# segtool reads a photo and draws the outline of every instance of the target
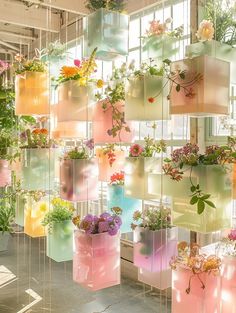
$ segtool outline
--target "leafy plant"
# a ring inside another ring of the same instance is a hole
[[[49,148],[55,146],[55,142],[49,138],[49,134],[47,129],[43,128],[36,128],[32,130],[28,129],[24,132],[21,135],[21,140],[23,144],[21,147],[22,148]]]
[[[13,206],[12,206],[8,203],[6,201],[0,200],[0,231],[4,233],[5,232],[11,232],[12,230],[11,224],[13,223],[14,213]]]
[[[134,144],[130,147],[129,156],[132,157],[152,157],[156,154],[167,151],[166,150],[166,143],[162,140],[161,140],[158,142],[148,136],[144,138],[144,142],[145,142],[144,146],[142,146],[138,144]]]
[[[43,49],[41,52],[41,58],[48,57],[53,57],[64,58],[66,56],[67,52],[66,44],[59,43],[61,42],[57,40],[53,42],[51,42],[49,43],[47,48]]]
[[[23,56],[18,54],[18,55],[15,56],[15,61],[13,65],[16,74],[22,74],[28,71],[31,72],[39,72],[43,73],[47,72],[47,67],[46,63],[37,58],[36,57],[31,60],[25,60]]]
[[[123,0],[86,0],[85,2],[86,8],[87,8],[91,11],[96,11],[100,9],[100,8],[104,8],[112,11],[121,12],[124,10],[125,5],[125,1]]]
[[[101,155],[106,155],[108,159],[109,164],[111,167],[116,160],[116,156],[115,151],[116,153],[115,144],[106,144],[106,146],[102,147],[101,150]]]

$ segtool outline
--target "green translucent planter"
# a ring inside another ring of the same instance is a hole
[[[115,58],[119,56],[124,56],[128,55],[128,45],[129,17],[128,15],[117,12],[110,11],[102,8],[89,15],[85,21],[84,30],[85,28],[85,56],[89,56],[97,46],[98,49],[95,57],[103,60],[110,60]]]
[[[73,226],[72,221],[65,221],[61,222],[54,222],[51,231],[48,233],[47,238],[47,256],[57,262],[60,262],[72,260],[73,256]]]
[[[4,233],[0,231],[0,252],[3,251],[9,250],[8,249],[8,244],[10,236],[10,233],[8,232],[4,232]]]
[[[192,172],[192,180],[194,185],[199,184],[204,193],[210,194],[211,196],[210,200],[215,204],[216,208],[212,208],[207,205],[203,213],[199,215],[197,212],[197,205],[190,205],[190,189],[189,170],[186,171],[183,179],[178,182],[171,180],[171,178],[167,176],[159,174],[150,175],[149,192],[160,196],[161,194],[173,197],[172,198],[172,204],[173,208],[172,213],[172,219],[173,225],[194,231],[203,233],[207,233],[229,228],[231,227],[231,211],[232,189],[232,183],[231,179],[232,173],[232,168],[229,164],[225,168],[220,165],[202,165],[194,168]]]
[[[126,83],[125,102],[125,116],[126,120],[144,121],[169,119],[169,102],[167,98],[169,91],[169,84],[167,79],[160,77],[152,75],[146,75],[138,77],[132,77],[128,79]],[[152,104],[147,100],[156,96],[157,94],[158,96]]]
[[[18,196],[17,195],[16,204],[15,221],[16,224],[20,226],[24,227],[24,210],[26,201],[25,198]]]
[[[186,56],[190,58],[191,58],[202,55],[206,55],[211,56],[224,61],[230,62],[230,79],[231,83],[236,83],[236,48],[233,47],[227,44],[221,43],[217,41],[213,40],[209,41],[201,42],[199,42],[186,46]]]

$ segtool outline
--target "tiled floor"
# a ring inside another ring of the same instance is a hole
[[[166,313],[170,313],[170,302],[165,293],[161,295],[142,284],[127,278],[122,277],[121,285],[95,292],[91,292],[81,287],[72,281],[72,262],[56,263],[45,256],[45,239],[32,239],[23,234],[16,234],[10,239],[8,252],[0,252],[0,313],[21,313],[25,312],[32,313],[48,312],[63,313]]]

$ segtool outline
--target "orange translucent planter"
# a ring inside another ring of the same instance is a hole
[[[10,167],[9,162],[8,160],[0,159],[0,187],[4,187],[10,185],[11,185],[11,171]]]
[[[82,139],[86,138],[86,127],[85,122],[78,122],[73,121],[69,122],[58,122],[56,126],[52,131],[52,138],[57,139],[84,138]]]
[[[26,72],[16,76],[15,87],[15,106],[16,104],[15,113],[17,115],[48,115],[50,112],[49,86],[49,77],[47,73],[35,72]]]
[[[186,96],[186,91],[182,89],[178,92],[174,85],[171,90],[170,97],[170,114],[187,114],[191,116],[204,117],[215,115],[225,115],[229,114],[229,104],[230,68],[230,63],[205,55],[190,59],[186,59],[173,62],[171,66],[171,71],[175,71],[178,69],[186,71],[185,76],[185,80],[179,79],[177,77],[176,82],[180,84],[191,80],[198,74],[202,74],[202,80],[193,84],[191,87],[192,92],[192,96]]]
[[[109,160],[107,154],[105,154],[103,153],[103,149],[99,148],[97,149],[96,150],[96,157],[98,158],[99,172],[99,180],[102,181],[106,182],[110,181],[110,177],[115,173],[124,170],[125,154],[125,152],[120,150],[118,150],[114,152],[116,157],[116,159],[112,165],[109,164]]]

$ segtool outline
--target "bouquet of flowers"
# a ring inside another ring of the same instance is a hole
[[[110,181],[110,185],[124,185],[124,172],[122,171],[118,173],[115,173],[111,176]]]

